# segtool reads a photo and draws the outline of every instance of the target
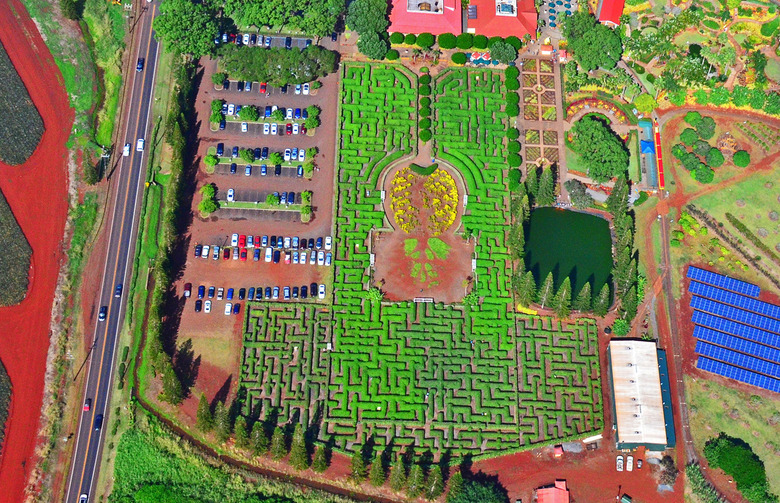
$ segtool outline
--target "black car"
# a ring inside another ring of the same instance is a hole
[[[230,174],[235,174],[237,170],[237,164],[235,163],[231,163],[230,168]]]
[[[244,288],[240,288],[238,294],[238,300],[244,300],[246,297],[246,289]]]
[[[194,250],[195,258],[200,257],[202,250],[202,245],[196,245]]]
[[[237,81],[237,91],[240,92],[244,91],[244,81]]]
[[[278,264],[280,261],[281,256],[281,252],[279,250],[275,250],[273,254],[273,263]]]
[[[270,247],[275,248],[276,246],[277,239],[276,236],[271,236],[270,239]]]
[[[234,146],[232,150],[232,157],[238,157],[239,153],[239,148],[238,146]]]
[[[204,297],[206,290],[205,291],[205,286],[201,285],[198,288],[198,298],[201,299]]]
[[[240,308],[240,304],[238,303],[234,303],[233,308],[233,314],[235,315],[239,314]]]
[[[257,35],[253,34],[251,34],[250,37],[250,45],[256,45],[257,41]]]
[[[269,154],[269,150],[268,147],[263,147],[262,149],[261,156],[261,160],[265,160],[267,159]]]
[[[299,247],[302,249],[306,249],[306,243],[307,243],[305,239],[301,237],[298,238]]]
[[[274,169],[274,172],[275,176],[280,176],[281,174],[281,165],[276,165]]]
[[[309,47],[312,43],[312,40],[311,39],[307,39],[305,45],[305,47]]]
[[[281,93],[283,94],[287,94],[288,87],[287,83],[280,88]]]
[[[286,37],[285,40],[285,48],[287,49],[291,49],[292,45],[292,38],[290,37]]]
[[[336,42],[338,36],[336,32],[333,32],[331,35],[331,40],[334,42]]]
[[[195,305],[195,312],[198,313],[202,311],[202,300],[196,300]]]
[[[98,432],[101,428],[103,423],[103,414],[99,414],[95,417],[94,424],[94,430]]]
[[[310,292],[312,293],[313,297],[317,291],[317,283],[311,283],[310,286]]]
[[[256,160],[261,159],[262,151],[263,150],[259,147],[255,147],[253,151],[254,159]]]
[[[207,295],[209,299],[214,297],[215,293],[215,289],[216,290],[214,286],[210,286],[208,290],[208,294]]]
[[[224,155],[224,143],[218,143],[216,149],[217,156],[221,156],[220,157]]]
[[[313,250],[315,246],[314,245],[314,239],[312,238],[311,237],[308,241],[308,248]]]
[[[295,204],[295,199],[296,195],[295,192],[289,192],[287,198],[287,204]]]
[[[297,299],[299,295],[299,288],[296,286],[292,288],[292,297],[295,299]]]
[[[120,298],[122,293],[123,285],[121,284],[117,284],[115,288],[114,298]]]
[[[258,301],[263,299],[263,288],[261,287],[257,287],[255,294],[254,300]]]
[[[224,119],[222,119],[219,124],[219,130],[224,130],[226,126],[226,120]]]
[[[255,289],[254,287],[250,287],[247,294],[247,299],[249,300],[253,300],[254,298],[255,293]]]
[[[300,291],[300,295],[302,299],[307,299],[308,295],[308,288],[306,285],[302,285]]]
[[[272,295],[272,288],[270,287],[266,287],[264,293],[264,295],[266,299],[270,299]]]
[[[246,81],[244,88],[244,91],[249,92],[251,91],[251,81]]]
[[[139,58],[137,62],[136,70],[137,72],[141,72],[142,71],[144,67],[145,59],[143,58]]]

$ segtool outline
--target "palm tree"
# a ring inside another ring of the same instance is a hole
[[[420,49],[416,48],[412,50],[412,63],[415,64],[416,64],[416,59],[421,56],[422,52]]]
[[[439,57],[441,56],[442,52],[441,50],[437,49],[433,49],[432,51],[431,49],[432,59],[432,63],[433,65],[437,65],[439,61]]]

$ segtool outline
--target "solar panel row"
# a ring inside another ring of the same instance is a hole
[[[698,310],[764,330],[771,332],[775,334],[780,334],[780,321],[769,318],[734,307],[723,304],[698,296],[692,296],[691,301],[691,308]]]
[[[697,325],[694,329],[693,336],[697,339],[742,353],[780,364],[780,349],[772,348],[730,335],[726,334]]]
[[[697,360],[697,368],[730,378],[768,390],[780,393],[780,380],[769,377],[736,367],[701,356]]]
[[[704,342],[700,340],[696,344],[695,352],[700,355],[707,357],[762,374],[780,379],[780,365],[727,349],[723,348]]]
[[[765,345],[780,349],[780,335],[776,335],[768,332],[716,316],[698,310],[693,312],[692,318],[692,322],[697,325],[735,336]]]
[[[689,266],[687,273],[688,278],[704,283],[722,288],[735,292],[754,297],[758,297],[760,293],[760,289],[758,286],[726,276],[692,266]]]
[[[691,281],[688,289],[695,295],[699,295],[720,302],[780,320],[780,306],[773,305],[759,300],[694,281]]]

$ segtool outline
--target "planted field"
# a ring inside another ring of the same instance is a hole
[[[414,153],[416,85],[403,68],[390,65],[347,64],[343,71],[338,204],[333,305],[328,310],[314,306],[267,304],[250,306],[247,317],[240,383],[247,391],[246,413],[260,406],[262,415],[276,407],[281,422],[299,416],[303,421],[322,420],[321,438],[334,437],[338,448],[350,449],[372,436],[378,445],[415,445],[438,452],[448,449],[461,454],[513,449],[589,433],[602,426],[596,325],[586,319],[570,326],[542,317],[518,317],[513,313],[506,239],[509,194],[505,181],[503,86],[500,72],[459,70],[442,73],[434,84],[434,157],[459,171],[469,195],[461,226],[475,235],[476,265],[468,303],[380,302],[370,291],[373,271],[371,235],[387,223],[378,179],[393,160]],[[417,240],[406,235],[398,252],[421,260],[429,248],[433,258],[454,253],[446,242]]]
[[[0,192],[0,241],[3,245],[4,249],[0,256],[0,306],[6,306],[16,304],[22,301],[26,294],[28,286],[28,278],[32,249],[17,222],[2,192]]]
[[[29,94],[6,52],[4,48],[0,43],[0,80],[3,84],[0,88],[0,117],[4,117],[0,130],[0,160],[11,165],[18,165],[24,163],[32,154],[39,143],[44,130],[43,121],[31,99]]]
[[[1,360],[0,363],[0,452],[2,452],[2,448],[4,437],[5,424],[8,416],[11,400],[12,388],[10,379]]]

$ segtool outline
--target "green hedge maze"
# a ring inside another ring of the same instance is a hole
[[[474,235],[476,268],[471,288],[481,299],[476,305],[377,301],[369,296],[371,265],[370,234],[386,226],[379,185],[382,172],[400,159],[410,159],[417,153],[417,79],[411,72],[398,65],[345,63],[342,71],[333,301],[331,306],[253,303],[247,315],[240,383],[248,393],[244,411],[278,409],[279,420],[323,418],[320,439],[335,438],[337,447],[349,450],[372,434],[377,444],[414,445],[421,449],[479,454],[522,448],[587,434],[602,426],[601,397],[596,325],[587,319],[570,326],[548,318],[519,316],[513,312],[506,235],[509,219],[509,194],[505,179],[504,134],[506,130],[501,71],[459,69],[443,72],[434,82],[432,111],[434,156],[458,169],[468,189],[468,201],[461,227]]]

